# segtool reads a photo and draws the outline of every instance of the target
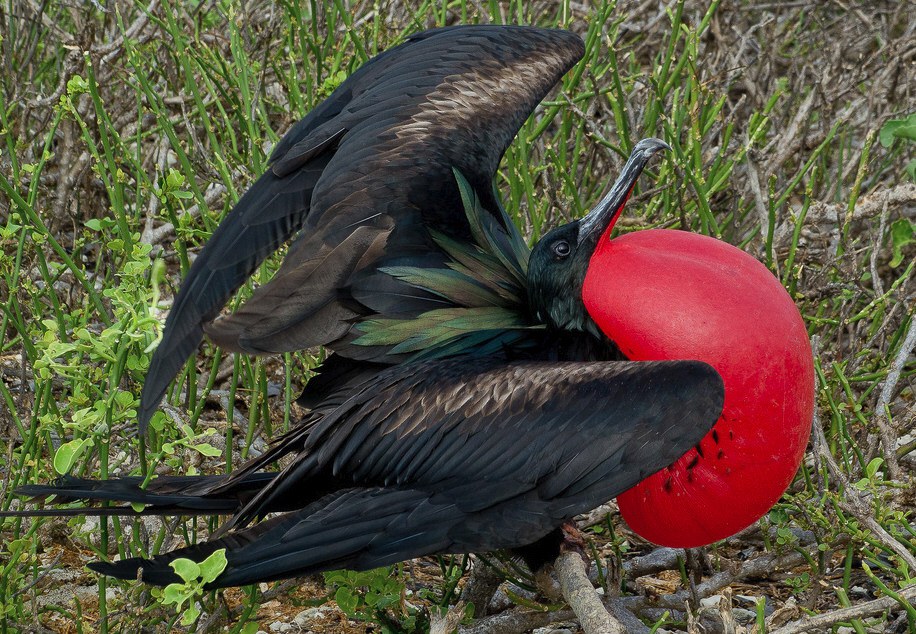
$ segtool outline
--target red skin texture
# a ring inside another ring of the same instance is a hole
[[[671,466],[651,476],[617,498],[621,513],[633,530],[650,541],[672,547],[697,547],[732,535],[755,522],[771,508],[791,482],[803,458],[810,431],[814,393],[813,361],[804,322],[788,293],[764,265],[734,246],[705,236],[674,230],[645,230],[609,240],[606,233],[592,257],[583,286],[583,299],[590,316],[630,360],[688,359],[706,361],[721,374],[725,387],[724,411],[711,432],[693,449]]]

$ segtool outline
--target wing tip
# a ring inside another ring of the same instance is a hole
[[[690,370],[691,377],[696,381],[695,389],[700,390],[714,397],[714,402],[718,404],[717,408],[720,413],[724,405],[725,393],[725,388],[724,379],[714,366],[706,362],[698,360],[694,360],[684,362]]]
[[[99,561],[87,563],[87,568],[99,574],[123,580],[136,580],[139,576],[144,583],[159,586],[165,586],[172,583],[180,583],[182,580],[166,561],[161,561],[157,558],[150,560],[136,557],[114,562],[105,562]]]

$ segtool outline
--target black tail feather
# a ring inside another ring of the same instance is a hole
[[[160,515],[177,514],[233,514],[275,477],[277,473],[258,472],[248,474],[230,487],[214,492],[229,476],[171,476],[154,478],[142,489],[143,478],[137,477],[126,477],[107,480],[94,480],[64,476],[51,483],[26,485],[15,489],[16,494],[36,499],[53,496],[55,504],[82,501],[99,502],[103,501],[146,505],[141,511],[130,506],[0,511],[0,517],[61,516],[89,515],[102,516]]]
[[[169,564],[179,557],[201,561],[218,549],[226,548],[227,568],[208,588],[246,585],[254,582],[269,581],[342,568],[364,570],[391,564],[405,559],[449,550],[452,545],[448,532],[463,515],[454,505],[431,504],[427,493],[415,490],[350,489],[330,494],[301,510],[280,515],[217,539],[166,553],[149,560],[133,558],[111,563],[95,562],[88,567],[98,572],[121,579],[135,579],[140,571],[145,584],[164,585],[180,581]]]

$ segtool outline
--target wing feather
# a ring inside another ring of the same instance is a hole
[[[309,433],[294,432],[289,448],[298,447],[298,456],[277,475],[250,473],[251,466],[213,486],[204,481],[194,488],[201,497],[185,495],[189,487],[176,480],[182,508],[195,508],[206,500],[246,503],[224,533],[211,541],[147,560],[130,559],[112,564],[92,564],[94,569],[123,578],[134,578],[141,568],[147,581],[163,584],[176,580],[167,563],[180,556],[201,559],[218,548],[227,548],[228,567],[212,586],[240,585],[339,568],[366,569],[434,553],[475,552],[524,547],[542,539],[563,522],[619,494],[657,470],[671,464],[706,434],[720,415],[725,394],[720,376],[709,366],[698,361],[566,363],[483,361],[465,358],[406,364],[379,374],[321,420],[310,419]],[[107,487],[114,500],[133,495],[135,484]],[[94,484],[73,486],[62,494],[94,496]],[[241,526],[255,516],[277,512],[281,514],[248,527]],[[255,497],[245,502],[254,482],[265,485]],[[170,484],[162,499],[173,504]],[[410,398],[397,401],[393,397],[410,393]],[[156,494],[143,492],[155,504]]]
[[[232,520],[238,526],[281,505],[288,496],[307,488],[309,479],[326,472],[355,486],[389,486],[426,489],[440,494],[449,482],[500,482],[514,490],[517,485],[543,502],[569,498],[575,515],[606,501],[679,458],[709,431],[721,412],[724,394],[721,378],[710,366],[699,362],[517,362],[460,358],[407,364],[385,371],[324,417],[294,443],[285,443],[286,449],[300,456]],[[262,467],[256,461],[249,469]]]
[[[343,336],[353,324],[374,313],[349,293],[350,280],[361,272],[386,266],[386,257],[438,252],[440,264],[446,260],[429,233],[433,230],[460,240],[472,238],[452,169],[460,169],[474,189],[485,193],[483,204],[500,224],[504,222],[492,192],[492,177],[507,146],[539,100],[583,54],[582,40],[569,32],[520,27],[472,26],[434,30],[410,37],[408,41],[373,58],[345,80],[331,96],[290,129],[271,155],[271,166],[226,217],[195,261],[168,317],[161,344],[152,359],[141,402],[140,423],[145,426],[172,379],[199,343],[205,331],[221,345],[234,349],[277,352],[337,342],[345,349],[354,338]],[[239,313],[211,323],[231,295],[267,256],[301,230],[276,278],[256,293]],[[347,242],[354,233],[368,227],[385,236],[383,253],[367,259],[359,241]],[[320,275],[311,263],[339,247],[350,250],[322,263]],[[312,297],[288,291],[294,282],[302,282]]]

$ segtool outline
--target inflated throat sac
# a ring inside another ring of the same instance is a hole
[[[706,361],[721,374],[725,387],[724,411],[709,434],[678,461],[617,497],[622,515],[634,531],[654,543],[674,547],[695,547],[728,537],[755,522],[773,506],[791,482],[801,462],[809,436],[814,403],[814,371],[809,342],[801,314],[784,288],[766,267],[746,253],[726,243],[705,236],[672,230],[645,230],[611,240],[603,239],[592,257],[583,287],[583,299],[590,316],[630,360],[684,359]]]

